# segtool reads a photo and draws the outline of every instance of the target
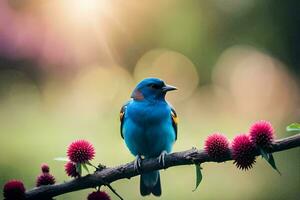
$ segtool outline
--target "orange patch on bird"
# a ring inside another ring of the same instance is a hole
[[[175,124],[178,124],[179,119],[177,118],[179,117],[173,116],[172,117],[172,118]]]
[[[120,121],[122,121],[124,114],[124,112],[120,112]]]
[[[172,118],[175,124],[178,124],[179,118],[178,120],[177,114],[172,111],[171,112]]]
[[[134,100],[143,100],[144,98],[144,97],[141,91],[137,89],[136,89],[133,94],[132,97]]]

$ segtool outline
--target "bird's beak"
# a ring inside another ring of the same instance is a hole
[[[165,92],[172,91],[173,90],[177,90],[177,88],[173,86],[169,85],[165,85],[162,89],[164,93]]]

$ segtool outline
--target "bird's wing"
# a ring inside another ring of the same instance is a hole
[[[178,119],[177,114],[174,108],[171,106],[171,113],[172,125],[174,129],[175,133],[175,142],[177,139],[177,133]]]
[[[128,100],[128,102],[124,104],[121,108],[120,113],[120,123],[121,121],[120,128],[120,133],[122,138],[124,139],[124,136],[122,132],[124,122],[126,109],[129,102]]]

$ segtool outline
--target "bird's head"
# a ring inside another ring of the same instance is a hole
[[[163,80],[156,78],[147,78],[138,83],[131,96],[133,99],[138,100],[145,100],[143,99],[150,100],[155,100],[164,99],[167,92],[169,91],[176,90],[177,88],[173,86],[169,85],[166,85]]]

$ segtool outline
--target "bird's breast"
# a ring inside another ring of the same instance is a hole
[[[160,103],[162,104],[148,104],[142,105],[144,104],[138,105],[140,104],[130,106],[128,109],[128,116],[130,116],[134,122],[138,123],[141,125],[145,123],[150,124],[154,123],[158,123],[167,119],[170,118],[170,109],[166,104]]]
[[[156,104],[152,105],[146,104],[130,104],[127,109],[125,124],[123,129],[125,137],[125,141],[127,145],[131,152],[135,155],[139,154],[148,157],[154,157],[159,155],[163,150],[170,152],[173,144],[175,140],[175,134],[174,130],[172,126],[171,117],[171,112],[170,107],[166,104]]]

